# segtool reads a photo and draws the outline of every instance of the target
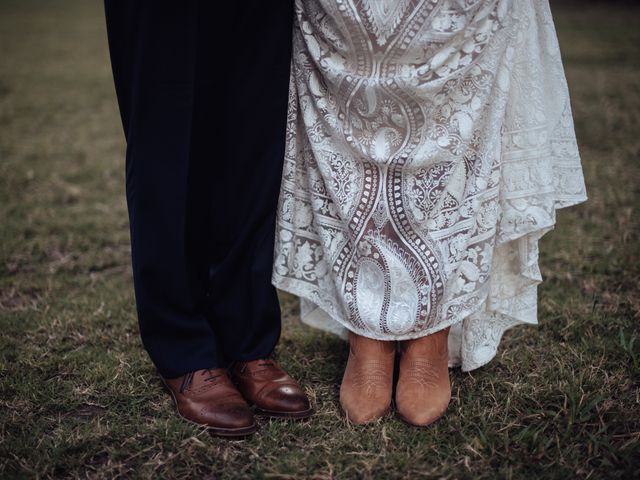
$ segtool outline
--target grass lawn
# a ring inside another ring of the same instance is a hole
[[[261,421],[259,434],[235,443],[219,439],[177,418],[138,337],[131,280],[128,230],[124,193],[123,141],[107,53],[101,1],[1,0],[0,13],[0,478],[52,477],[363,478],[640,478],[640,229],[640,8],[587,4],[553,5],[569,81],[590,201],[559,212],[557,228],[542,240],[542,267],[545,281],[540,290],[539,327],[518,327],[508,332],[494,361],[470,374],[452,369],[453,397],[447,416],[427,430],[411,429],[390,416],[369,427],[350,427],[339,415],[337,391],[348,348],[341,340],[300,325],[292,296],[282,295],[285,326],[278,359],[307,389],[318,413],[304,422]]]

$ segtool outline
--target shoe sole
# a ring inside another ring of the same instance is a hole
[[[428,428],[446,415],[446,410],[430,422],[425,424],[417,424],[410,421],[403,416],[403,415],[396,411],[397,418],[407,425],[415,428],[424,429]]]
[[[370,424],[375,422],[383,418],[389,414],[392,410],[392,406],[390,405],[380,414],[364,422],[355,422],[350,419],[347,413],[340,404],[340,410],[343,417],[345,419],[351,424],[357,426],[361,426]]]
[[[206,424],[196,422],[184,416],[178,408],[175,395],[162,378],[161,381],[165,390],[171,395],[177,415],[186,422],[201,428],[205,428],[210,433],[217,436],[228,438],[243,438],[256,432],[258,427],[256,423],[253,424],[247,427],[231,428],[216,427]]]
[[[295,412],[286,412],[266,410],[258,407],[254,405],[254,414],[259,416],[272,418],[283,419],[290,419],[299,420],[309,418],[314,412],[313,407],[307,410]]]

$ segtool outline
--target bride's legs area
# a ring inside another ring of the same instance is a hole
[[[349,331],[350,352],[340,389],[340,404],[347,419],[353,424],[365,424],[379,419],[390,410],[393,391],[394,368],[396,353],[400,354],[398,382],[396,386],[395,401],[398,416],[405,422],[412,425],[422,427],[429,425],[442,416],[447,409],[451,396],[451,389],[448,371],[448,350],[447,346],[449,327],[430,335],[416,339],[397,342],[371,339]]]

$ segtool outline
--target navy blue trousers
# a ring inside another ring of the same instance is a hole
[[[249,0],[222,2],[207,0],[105,0],[108,37],[115,84],[126,140],[126,189],[131,234],[133,277],[142,342],[161,375],[171,378],[196,369],[228,366],[233,361],[263,358],[272,352],[280,336],[280,309],[275,288],[271,284],[275,219],[284,149],[293,8],[291,0]]]

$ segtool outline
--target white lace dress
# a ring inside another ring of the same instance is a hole
[[[286,153],[278,212],[273,285],[300,297],[303,322],[344,335],[347,329],[374,339],[399,340],[424,336],[449,326],[449,364],[470,371],[492,360],[505,329],[521,323],[537,324],[538,240],[555,225],[555,210],[587,200],[575,136],[567,87],[548,0],[297,0]]]

